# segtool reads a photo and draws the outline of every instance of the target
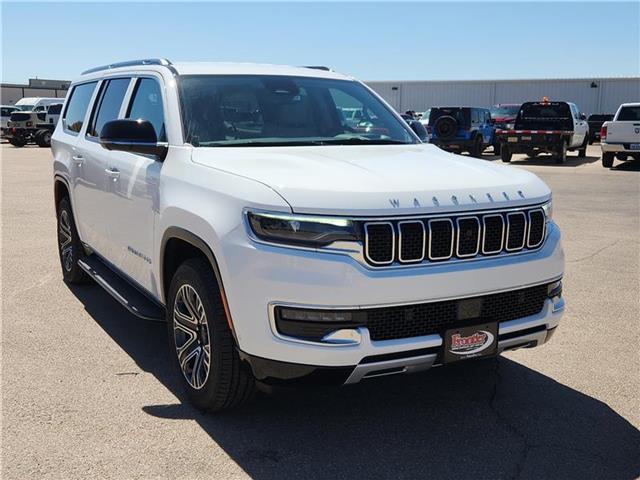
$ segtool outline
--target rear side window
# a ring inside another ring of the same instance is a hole
[[[131,103],[127,113],[126,118],[148,120],[153,126],[157,134],[158,141],[166,141],[164,121],[164,114],[161,91],[158,83],[155,79],[147,78],[141,78],[137,82]]]
[[[130,78],[123,78],[119,79],[110,79],[102,89],[99,99],[96,103],[94,110],[93,118],[87,131],[87,136],[98,137],[105,123],[117,119],[122,105],[123,100],[130,82]]]
[[[94,90],[97,82],[83,84],[74,86],[69,98],[63,120],[63,124],[64,128],[72,132],[79,132],[82,128],[85,116]]]
[[[625,106],[627,107],[622,107],[619,113],[617,120],[620,121],[640,121],[640,106]]]

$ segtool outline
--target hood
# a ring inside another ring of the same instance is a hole
[[[543,202],[549,198],[550,190],[538,177],[522,169],[449,153],[429,144],[413,145],[361,146],[247,147],[193,148],[192,159],[196,163],[254,180],[270,187],[285,199],[296,213],[355,215],[361,216],[411,214],[499,208]]]

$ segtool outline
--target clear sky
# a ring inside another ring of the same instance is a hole
[[[31,77],[73,80],[84,68],[126,59],[165,57],[171,60],[245,61],[302,65],[326,65],[364,80],[475,79],[586,77],[603,76],[635,76],[640,74],[640,1],[623,3],[605,2],[570,2],[376,3],[368,2],[348,3],[63,3],[2,2],[2,81],[23,83]]]

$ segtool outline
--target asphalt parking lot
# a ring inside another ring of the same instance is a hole
[[[261,478],[585,478],[628,479],[640,477],[640,359],[637,348],[640,343],[640,169],[638,163],[605,170],[599,163],[599,145],[590,146],[585,160],[570,153],[565,165],[556,165],[547,157],[526,160],[517,155],[512,165],[538,173],[554,190],[554,216],[562,228],[566,258],[565,291],[568,310],[553,340],[542,348],[505,353],[500,359],[444,368],[410,376],[390,377],[340,389],[285,391],[259,396],[249,407],[220,415],[202,415],[181,400],[179,386],[168,363],[165,326],[135,319],[97,286],[70,287],[62,282],[57,253],[50,150],[36,147],[17,148],[1,145],[2,190],[2,478]],[[488,153],[486,161],[499,161]]]

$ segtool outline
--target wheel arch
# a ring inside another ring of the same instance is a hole
[[[195,234],[187,230],[180,227],[173,226],[167,228],[163,234],[160,249],[160,270],[161,292],[163,301],[167,304],[167,297],[172,277],[179,266],[186,259],[200,256],[208,261],[213,272],[217,283],[223,306],[229,327],[235,339],[236,336],[220,271],[216,258],[212,250],[204,240]]]
[[[59,175],[54,175],[54,198],[56,213],[58,206],[59,202],[65,197],[69,198],[70,203],[72,202],[71,197],[71,190],[68,183],[66,179]],[[73,211],[73,205],[72,208]]]

